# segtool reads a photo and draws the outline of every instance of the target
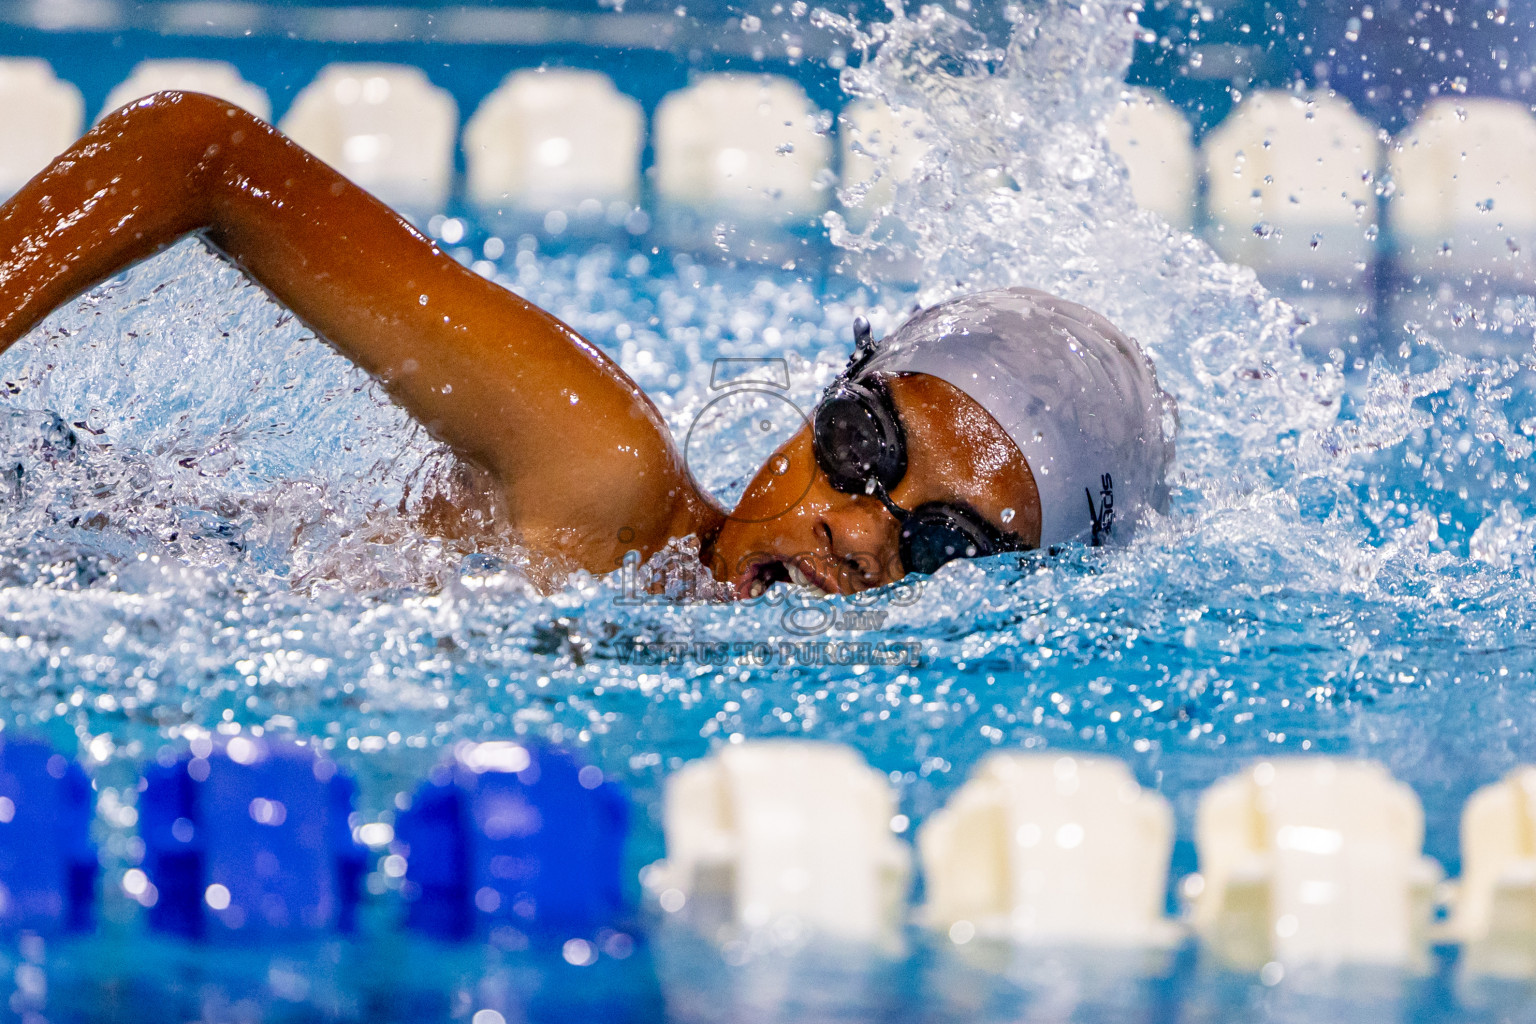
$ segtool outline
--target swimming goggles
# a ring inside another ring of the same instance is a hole
[[[933,501],[909,510],[897,506],[888,493],[901,482],[907,469],[907,448],[904,430],[883,380],[876,376],[860,381],[856,376],[875,351],[868,322],[861,317],[854,322],[856,350],[843,374],[828,388],[813,414],[812,441],[816,462],[834,489],[844,494],[875,496],[900,523],[899,554],[906,573],[930,574],[949,561],[964,557],[985,557],[1005,551],[1026,550],[1027,546],[1016,535],[1004,533],[964,502]]]

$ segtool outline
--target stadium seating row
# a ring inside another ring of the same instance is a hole
[[[1167,949],[1193,933],[1228,967],[1365,964],[1413,972],[1426,968],[1433,943],[1460,943],[1462,971],[1478,976],[1536,978],[1536,768],[1523,768],[1474,794],[1464,809],[1460,884],[1445,884],[1440,866],[1422,853],[1424,818],[1415,794],[1376,763],[1303,756],[1259,761],[1205,790],[1194,827],[1199,870],[1177,880],[1177,897],[1169,899],[1174,823],[1171,807],[1115,759],[1054,752],[995,752],[915,831],[924,897],[909,915],[914,848],[891,781],[844,745],[782,739],[728,744],[668,776],[664,801],[665,857],[640,875],[654,906],[721,943],[769,930],[894,947],[909,920],[958,944],[998,942],[1063,947]],[[494,935],[501,929],[563,942],[634,924],[623,873],[630,802],[599,769],[559,749],[516,741],[465,742],[381,820],[365,821],[353,810],[353,782],[310,745],[227,729],[197,734],[146,766],[136,790],[93,795],[83,768],[35,740],[0,741],[0,925],[48,933],[91,927],[99,862],[90,837],[93,818],[136,829],[140,841],[112,880],[159,931],[199,939],[256,939],[352,929],[363,890],[403,897],[405,927],[442,939]]]
[[[534,224],[554,234],[588,225],[645,229],[632,215],[644,199],[659,215],[804,229],[835,204],[839,168],[851,222],[889,201],[895,182],[909,176],[926,150],[922,115],[855,101],[832,122],[793,80],[769,75],[710,74],[663,98],[651,119],[602,72],[565,69],[516,71],[479,104],[460,136],[455,101],[416,67],[384,64],[332,64],[299,93],[278,123],[289,135],[387,202],[415,215],[441,211],[455,192],[455,141],[463,152],[462,196],[495,224],[499,218]],[[1430,101],[1412,127],[1393,140],[1334,95],[1257,91],[1195,147],[1184,117],[1156,93],[1131,88],[1106,125],[1107,142],[1126,164],[1136,199],[1177,227],[1204,230],[1223,255],[1278,276],[1346,289],[1357,287],[1384,251],[1407,274],[1531,280],[1536,263],[1536,118],[1522,105],[1496,99],[1444,97]],[[40,59],[0,59],[0,196],[13,192],[82,131],[85,113],[80,93]],[[175,88],[213,93],[270,119],[269,98],[228,63],[194,60],[146,61],[112,92],[101,114],[156,90]],[[640,171],[649,144],[649,183]]]

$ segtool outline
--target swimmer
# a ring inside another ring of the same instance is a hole
[[[126,267],[194,232],[243,269],[327,343],[382,382],[389,395],[458,456],[459,483],[431,503],[424,526],[467,544],[515,542],[571,568],[610,573],[632,549],[647,558],[675,539],[696,537],[705,563],[742,598],[782,580],[847,594],[883,585],[950,560],[1073,542],[1100,543],[1125,534],[1144,510],[1164,507],[1172,440],[1163,429],[1166,400],[1141,350],[1100,316],[1065,300],[1023,288],[968,296],[923,311],[878,346],[860,322],[854,357],[804,426],[757,473],[734,510],[725,512],[691,477],[658,410],[613,361],[557,318],[454,261],[387,207],[252,115],[223,101],[195,93],[162,92],[111,113],[0,208],[0,353],[57,307]]]

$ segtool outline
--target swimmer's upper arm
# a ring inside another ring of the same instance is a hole
[[[663,422],[643,393],[610,359],[556,318],[450,259],[389,209],[260,120],[226,103],[197,94],[163,93],[111,114],[0,209],[0,352],[57,305],[126,266],[199,229],[336,348],[383,381],[391,394],[437,437],[495,474],[512,523],[561,547],[582,546],[626,528],[642,550],[658,546],[674,528],[679,506],[698,500]]]

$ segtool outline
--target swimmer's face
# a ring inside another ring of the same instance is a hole
[[[844,494],[834,489],[816,464],[809,424],[782,445],[757,474],[714,541],[711,564],[717,578],[731,582],[739,597],[748,597],[772,582],[800,578],[829,592],[852,593],[894,582],[905,575],[899,555],[899,523],[875,496]],[[1028,464],[1009,436],[981,406],[946,382],[922,373],[888,377],[889,392],[907,438],[908,471],[889,495],[900,508],[911,509],[930,501],[965,502],[1002,531],[1015,534],[1030,546],[1038,546],[1041,519],[1038,493]]]

